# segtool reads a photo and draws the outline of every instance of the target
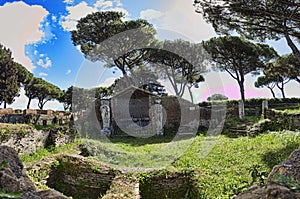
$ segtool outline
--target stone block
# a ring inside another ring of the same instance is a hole
[[[5,109],[0,109],[0,115],[9,114],[13,114],[14,112],[12,108],[7,108]]]
[[[33,109],[25,109],[23,112],[23,114],[27,115],[32,114],[37,114],[37,110]]]
[[[53,115],[54,111],[52,110],[37,110],[37,113],[43,115],[51,115],[49,116]]]

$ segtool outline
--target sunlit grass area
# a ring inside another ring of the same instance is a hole
[[[201,138],[195,138],[193,143],[190,147],[173,165],[178,168],[185,169],[196,169],[195,181],[198,187],[199,192],[203,198],[227,198],[233,196],[246,188],[253,183],[257,183],[258,178],[265,178],[275,165],[287,159],[293,150],[299,148],[300,142],[300,132],[284,131],[266,134],[262,134],[255,137],[249,137],[229,138],[224,136],[220,136],[218,142],[210,152],[208,155],[202,158],[198,155],[202,152],[198,149],[201,142]],[[258,175],[257,179],[253,179],[250,174],[256,171]]]
[[[262,134],[255,137],[246,137],[230,138],[226,136],[220,136],[208,138],[203,136],[198,136],[191,139],[167,143],[168,139],[164,138],[154,138],[150,144],[146,139],[124,138],[113,138],[109,141],[105,142],[86,140],[82,142],[89,142],[88,148],[94,152],[97,160],[120,166],[135,167],[159,167],[166,166],[170,168],[181,170],[195,170],[195,174],[194,178],[196,186],[202,198],[226,198],[231,197],[247,188],[252,184],[262,182],[274,166],[287,159],[291,152],[300,146],[300,132],[284,131],[282,132],[274,132]],[[254,179],[250,175],[254,172],[258,173],[258,177]]]
[[[78,144],[82,141],[78,140],[77,142],[73,143],[69,143],[63,146],[58,147],[42,148],[38,149],[36,152],[29,154],[20,155],[21,160],[26,164],[27,163],[34,162],[42,159],[56,154],[67,153],[77,153],[77,148]]]
[[[159,168],[168,166],[187,150],[188,147],[193,143],[194,139],[184,139],[177,141],[172,141],[171,138],[161,137],[156,137],[144,139],[140,138],[131,138],[126,137],[122,138],[112,138],[109,140],[93,140],[83,139],[82,142],[97,160],[104,162],[122,167],[130,167],[153,168]]]
[[[64,152],[73,153],[80,144],[84,144],[92,156],[90,158],[119,167],[150,168],[159,168],[164,167],[181,171],[191,170],[194,171],[193,180],[201,198],[230,198],[251,186],[251,185],[263,182],[273,167],[288,158],[292,151],[300,147],[300,132],[286,131],[280,132],[267,132],[254,137],[243,136],[236,138],[232,138],[222,135],[214,137],[197,136],[193,138],[176,141],[172,141],[172,137],[155,137],[144,139],[143,138],[117,137],[101,140],[95,140],[83,139],[79,142],[50,150],[42,149],[33,154],[20,156],[25,163],[31,162],[56,154]],[[250,177],[253,172],[257,173],[257,178]]]

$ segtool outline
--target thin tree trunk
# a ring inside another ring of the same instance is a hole
[[[287,98],[285,96],[284,87],[284,83],[280,83],[282,84],[281,88],[278,83],[277,86],[281,92],[282,94],[282,98],[286,99],[284,98]]]
[[[271,92],[274,99],[276,99],[276,96],[272,88],[269,88],[269,89]]]
[[[43,102],[39,102],[38,105],[38,107],[41,109],[39,110],[43,110],[43,106],[44,106]]]
[[[242,81],[240,81],[239,84],[240,89],[241,99],[244,103],[245,101],[245,95],[244,82]]]
[[[188,87],[188,90],[191,98],[191,102],[194,103],[193,95],[191,89],[193,87]]]
[[[31,99],[30,97],[27,104],[27,109],[30,109]]]
[[[7,107],[7,104],[5,100],[4,102],[4,109],[8,108]]]
[[[286,98],[283,86],[281,90],[280,88],[283,98],[285,99]]]

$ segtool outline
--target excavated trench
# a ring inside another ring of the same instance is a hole
[[[51,163],[46,164],[44,159],[42,164],[38,163],[30,168],[26,169],[30,176],[43,174],[40,178],[42,182],[49,187],[59,191],[65,195],[77,199],[96,199],[100,198],[109,199],[122,199],[126,198],[135,199],[147,199],[172,198],[176,199],[185,198],[198,198],[192,182],[192,172],[183,172],[183,173],[165,170],[149,170],[141,171],[119,170],[108,166],[101,163],[90,160],[81,156],[69,155],[63,155],[51,160]],[[36,172],[30,172],[31,168],[35,168]]]

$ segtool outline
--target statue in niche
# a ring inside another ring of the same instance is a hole
[[[101,106],[101,116],[103,124],[102,129],[103,130],[101,130],[104,134],[109,135],[111,134],[110,117],[110,110],[109,106],[105,105],[103,106]]]

